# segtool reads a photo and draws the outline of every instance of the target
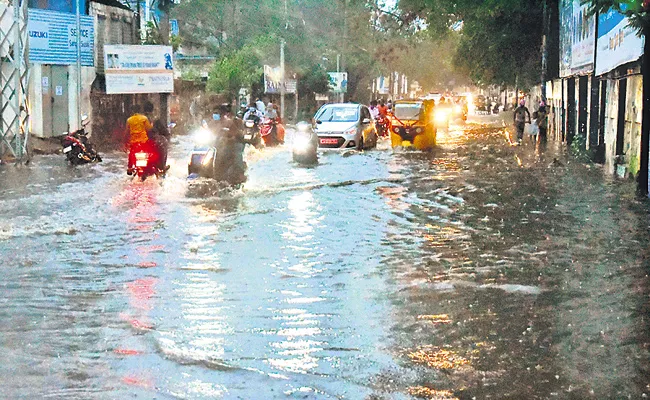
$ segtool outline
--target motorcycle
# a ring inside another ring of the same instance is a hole
[[[434,112],[434,121],[436,128],[443,128],[448,130],[452,112],[450,108],[442,107],[437,107]]]
[[[314,131],[312,125],[307,122],[299,122],[296,126],[296,132],[293,137],[292,148],[293,161],[303,165],[313,165],[318,163],[318,155],[317,150],[319,146],[319,141],[318,136]]]
[[[72,165],[80,165],[95,162],[101,162],[102,160],[99,154],[93,148],[87,137],[86,127],[90,121],[89,120],[87,115],[83,115],[81,120],[82,120],[81,128],[73,132],[65,133],[66,136],[62,139],[61,143],[63,148],[63,153],[66,157],[66,160]]]
[[[264,142],[267,147],[271,147],[279,145],[284,143],[284,137],[285,131],[283,126],[277,119],[265,118],[262,121],[260,128],[260,134]]]
[[[127,170],[127,174],[137,177],[144,182],[149,176],[155,176],[158,178],[164,178],[168,169],[166,165],[167,137],[161,132],[159,132],[157,138],[144,143],[131,145],[129,160],[134,160],[135,164],[131,166]],[[172,123],[166,127],[171,130],[176,124]],[[160,129],[164,129],[164,124]]]
[[[378,136],[382,138],[386,138],[389,136],[390,132],[390,122],[388,118],[380,115],[377,119],[376,122],[376,128]]]
[[[262,148],[262,139],[260,135],[260,117],[255,117],[243,121],[244,125],[244,134],[243,138],[246,143],[258,148]]]
[[[188,174],[191,178],[197,176],[214,179],[218,181],[225,182],[233,186],[238,186],[245,183],[247,166],[243,159],[243,154],[246,142],[243,135],[238,133],[232,134],[227,127],[223,126],[219,127],[219,135],[208,128],[207,124],[204,124],[192,134],[194,142],[194,148],[191,153],[188,165]]]

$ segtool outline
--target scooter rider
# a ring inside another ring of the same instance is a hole
[[[217,179],[227,181],[234,184],[243,183],[246,179],[245,175],[246,165],[243,159],[243,152],[245,144],[242,138],[242,122],[233,116],[230,104],[223,104],[219,107],[220,119],[216,125],[217,129],[216,146],[217,150],[216,165],[216,169],[218,173]]]
[[[244,114],[243,116],[243,120],[245,121],[250,120],[258,120],[263,118],[264,117],[264,113],[263,113],[257,108],[256,104],[252,103]]]

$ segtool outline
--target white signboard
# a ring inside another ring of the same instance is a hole
[[[107,94],[168,93],[173,93],[173,71],[172,50],[171,46],[137,45],[104,45],[106,88]]]
[[[638,60],[643,55],[644,43],[644,38],[637,36],[636,31],[628,26],[629,20],[620,13],[610,9],[609,13],[601,14],[599,18],[598,37],[598,58],[596,64],[596,74],[600,75],[608,72],[623,64]]]
[[[39,64],[72,65],[77,62],[77,31],[75,14],[36,9],[29,9],[28,29],[29,43],[29,62]],[[80,32],[81,44],[81,65],[86,66],[94,66],[94,22],[92,17],[82,15],[81,20],[81,28]]]
[[[336,93],[347,93],[348,81],[348,76],[347,72],[328,72],[330,84],[330,91]]]
[[[580,0],[560,0],[560,77],[585,74],[589,73],[593,71],[596,33],[595,32],[595,16],[589,16],[587,5],[582,5]]]

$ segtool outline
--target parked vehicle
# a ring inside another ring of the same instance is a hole
[[[260,134],[264,142],[267,147],[272,147],[277,146],[284,143],[285,130],[279,119],[264,118],[261,123],[260,128]]]
[[[436,143],[436,124],[438,123],[437,116],[435,122],[431,121],[425,113],[423,102],[418,100],[400,100],[395,103],[393,113],[391,119],[391,144],[393,148],[398,147],[412,147],[421,150],[428,150],[434,147]],[[447,113],[447,109],[436,110],[436,116],[441,112]],[[447,122],[449,117],[446,113]]]
[[[312,125],[307,122],[301,122],[296,125],[296,131],[293,137],[292,150],[293,160],[298,163],[304,165],[313,165],[318,163],[318,151],[319,141],[318,136],[314,131]]]
[[[193,139],[195,144],[190,156],[190,160],[188,164],[188,174],[191,176],[197,176],[214,179],[218,181],[225,182],[233,186],[238,186],[244,183],[247,179],[246,174],[247,166],[243,159],[243,154],[246,143],[241,133],[235,132],[231,133],[227,127],[223,126],[217,127],[222,132],[215,132],[204,125],[193,133]]]
[[[375,148],[378,140],[378,135],[374,123],[372,122],[370,112],[367,107],[359,104],[349,103],[324,104],[317,112],[314,118],[315,122],[315,131],[318,135],[320,148],[335,149],[344,149],[355,148],[359,150]]]
[[[77,131],[66,133],[61,142],[63,149],[63,153],[66,157],[66,160],[72,165],[78,165],[102,161],[100,156],[89,141],[87,136],[86,127],[90,121],[87,115],[82,115],[82,121],[81,128]]]

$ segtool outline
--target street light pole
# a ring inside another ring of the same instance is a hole
[[[80,0],[76,0],[76,41],[77,51],[76,74],[77,88],[76,115],[77,129],[81,129],[81,94],[82,90],[81,77],[82,76],[81,71],[81,19]]]
[[[336,68],[337,75],[337,79],[339,79],[340,75],[340,61],[341,55],[339,54],[337,54],[337,70]],[[337,93],[336,96],[337,96],[337,100],[338,102],[342,102],[341,97],[341,93]]]
[[[284,119],[285,105],[285,91],[286,93],[285,86],[285,49],[284,51],[285,44],[284,39],[281,39],[280,58],[281,80],[280,90],[281,96],[280,113],[280,117]]]

